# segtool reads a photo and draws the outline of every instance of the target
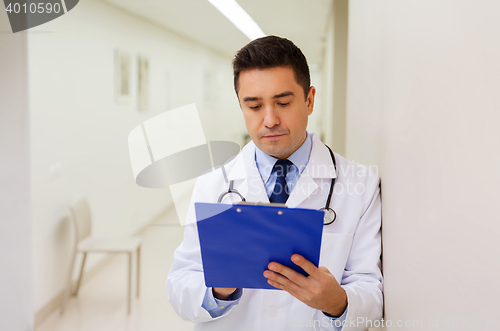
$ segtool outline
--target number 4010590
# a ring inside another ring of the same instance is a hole
[[[61,5],[58,3],[53,4],[51,3],[30,3],[29,5],[25,3],[24,4],[14,3],[15,4],[9,3],[6,8],[6,12],[11,13],[22,13],[26,14],[29,13],[33,14],[38,13],[59,13],[61,10]]]

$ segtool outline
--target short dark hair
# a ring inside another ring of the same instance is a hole
[[[232,62],[234,79],[234,89],[238,95],[238,89],[239,75],[241,71],[256,69],[264,69],[276,67],[285,67],[289,66],[293,69],[296,82],[303,87],[305,97],[306,101],[310,86],[310,76],[309,69],[306,58],[300,49],[290,40],[276,36],[271,35],[253,40],[237,52]]]

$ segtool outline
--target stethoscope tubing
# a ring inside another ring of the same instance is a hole
[[[321,208],[325,213],[324,225],[329,225],[333,223],[336,219],[336,213],[330,206],[331,200],[333,193],[335,182],[336,176],[332,178],[326,203],[324,208]],[[242,202],[246,201],[242,194],[240,194],[237,190],[233,188],[234,180],[229,180],[229,186],[227,191],[221,193],[217,201],[219,203],[221,203],[223,198],[227,195],[232,193],[236,194],[240,197]],[[325,144],[328,149],[333,162],[335,174],[336,174],[336,162],[333,151],[331,150],[329,146]],[[332,216],[326,216],[328,211],[328,215]]]
[[[219,197],[217,202],[220,203],[221,203],[223,198],[227,195],[233,193],[238,195],[244,203],[246,201],[244,197],[235,189],[233,187],[234,180],[231,180],[229,183],[229,187],[227,191],[221,193],[221,194]]]
[[[335,183],[336,176],[331,179],[331,183],[330,187],[329,192],[325,206],[322,210],[327,211],[330,213],[328,214],[333,214],[331,218],[331,220],[327,220],[326,217],[327,217],[325,212],[325,219],[324,225],[328,225],[333,223],[336,219],[336,213],[330,206],[332,196]],[[334,167],[335,175],[336,173],[336,162],[333,151],[331,150],[329,146],[325,144],[325,145],[328,149],[332,159]]]

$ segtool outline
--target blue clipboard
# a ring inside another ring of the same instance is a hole
[[[287,266],[307,276],[304,270],[292,262],[290,258],[295,253],[300,254],[317,266],[319,262],[323,225],[324,212],[318,210],[256,205],[232,205],[216,203],[195,203],[195,208],[205,282],[206,287],[248,288],[263,289],[277,289],[269,284],[263,274],[270,262],[275,261]]]

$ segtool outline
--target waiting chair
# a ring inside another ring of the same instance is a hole
[[[72,294],[76,297],[80,286],[86,259],[88,253],[124,253],[128,254],[128,293],[127,312],[129,315],[131,310],[132,274],[132,254],[137,251],[137,275],[136,296],[139,297],[140,271],[140,250],[142,239],[138,237],[122,237],[96,238],[91,236],[91,215],[89,205],[86,199],[83,199],[70,207],[70,217],[73,223],[75,231],[75,242],[69,270],[67,280],[66,288],[61,307],[61,314],[64,310],[65,302],[71,291],[71,282],[74,265],[77,253],[82,253],[83,257],[76,286]]]

